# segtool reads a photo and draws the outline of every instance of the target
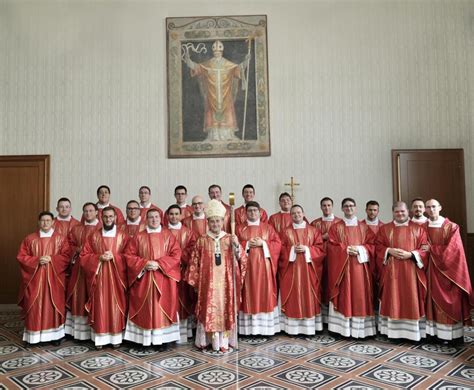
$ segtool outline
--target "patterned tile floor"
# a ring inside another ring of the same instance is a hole
[[[192,344],[170,346],[164,350],[153,348],[146,349],[132,344],[125,344],[118,350],[107,348],[97,352],[89,342],[77,343],[67,340],[58,347],[47,345],[25,348],[21,342],[22,322],[18,311],[0,311],[0,389],[26,388],[61,389],[69,388],[82,389],[110,388],[123,389],[162,389],[215,388],[268,389],[272,388],[373,389],[401,388],[414,389],[474,389],[474,328],[466,328],[465,344],[461,346],[431,344],[427,342],[419,344],[404,341],[388,342],[379,338],[363,341],[341,338],[325,333],[311,337],[289,337],[285,335],[270,337],[241,338],[239,350],[224,355],[215,353],[204,353],[195,349]]]

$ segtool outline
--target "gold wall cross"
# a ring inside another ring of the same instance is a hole
[[[291,183],[287,183],[283,184],[286,186],[290,186],[291,196],[291,197],[294,203],[295,200],[295,196],[294,193],[295,187],[300,185],[300,183],[296,183],[293,176],[292,175],[290,182]]]

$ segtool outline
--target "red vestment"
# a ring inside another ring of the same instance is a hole
[[[68,267],[71,253],[67,238],[54,231],[51,237],[40,237],[39,231],[28,235],[21,243],[17,257],[20,267],[21,278],[20,283],[18,304],[22,309],[22,314],[24,318],[26,331],[33,332],[59,328],[65,321],[65,298],[66,292],[65,287],[66,271]],[[38,264],[41,256],[50,256],[52,261],[43,265]],[[50,340],[37,340],[41,342]]]
[[[149,209],[154,209],[158,210],[160,216],[160,220],[163,221],[164,215],[163,211],[157,206],[153,204],[151,204],[150,207],[142,207],[140,204],[140,211],[141,221],[145,222],[147,217],[146,215]]]
[[[321,300],[322,304],[328,306],[329,302],[330,289],[328,283],[328,259],[326,255],[323,261],[322,281],[321,286]],[[322,235],[328,234],[330,229],[332,225],[342,220],[341,218],[334,216],[334,219],[330,221],[324,220],[320,217],[311,222],[311,225],[318,229]],[[327,252],[327,240],[323,239],[324,243],[324,251]]]
[[[192,254],[196,240],[193,232],[188,228],[182,225],[181,229],[169,229],[177,241],[181,250],[180,267],[180,280],[178,284],[179,306],[179,316],[180,320],[186,319],[193,314],[195,309],[196,295],[194,290],[184,279],[187,267]]]
[[[70,232],[74,226],[81,224],[78,220],[73,217],[71,217],[69,221],[63,220],[56,218],[54,219],[54,223],[53,227],[57,233],[67,237]]]
[[[278,265],[278,259],[281,247],[281,242],[278,235],[271,225],[262,222],[257,226],[253,225],[249,226],[246,221],[244,224],[239,226],[237,234],[244,251],[249,240],[256,237],[259,237],[266,242],[271,258],[269,259],[265,258],[263,247],[248,248],[247,255],[247,267],[242,290],[242,299],[241,310],[246,314],[271,313],[277,305],[277,293],[276,276]]]
[[[185,226],[192,230],[196,238],[206,234],[208,229],[207,220],[205,217],[201,219],[194,219],[193,216],[188,216],[190,217],[185,218],[182,222]]]
[[[280,211],[270,216],[268,223],[273,226],[273,227],[279,236],[281,237],[282,233],[288,228],[292,226],[292,220],[290,212],[286,213]]]
[[[244,224],[247,220],[247,214],[246,210],[245,205],[243,205],[234,210],[235,214],[235,220],[236,226],[238,226]],[[262,208],[260,208],[260,221],[263,222],[268,222],[268,215],[266,211]]]
[[[412,259],[397,259],[388,254],[385,261],[385,256],[388,248],[398,248],[409,252],[417,251],[425,265],[428,253],[421,250],[422,245],[427,245],[427,235],[424,227],[410,221],[407,226],[396,226],[394,222],[385,224],[380,228],[375,241],[376,245],[377,267],[381,270],[379,283],[380,289],[380,315],[394,320],[418,320],[425,316],[425,303],[427,283],[425,268],[419,268]]]
[[[234,259],[231,235],[226,234],[220,239],[221,265],[215,265],[215,240],[207,235],[198,238],[186,273],[186,281],[197,290],[196,318],[204,327],[205,332],[222,332],[232,330],[235,324],[236,307],[234,301],[233,265]],[[240,286],[246,270],[247,258],[245,254],[241,252],[239,264],[235,266],[236,274],[237,306],[240,301]]]
[[[119,227],[131,238],[135,237],[138,233],[143,231],[146,229],[146,225],[143,219],[142,218],[139,224],[132,224],[128,222],[128,220],[122,225]]]
[[[114,334],[121,333],[125,327],[125,319],[127,306],[126,297],[126,266],[123,253],[129,239],[127,234],[117,227],[115,237],[103,237],[102,229],[94,231],[89,237],[80,255],[80,262],[87,281],[88,293],[88,300],[86,304],[86,309],[89,319],[89,323],[96,334]],[[100,261],[99,257],[107,251],[112,251],[113,259],[109,261]]]
[[[284,232],[282,239],[282,252],[280,257],[279,270],[279,280],[281,299],[281,312],[290,318],[300,319],[311,318],[320,314],[321,310],[320,304],[322,264],[325,253],[323,247],[323,242],[321,234],[316,228],[307,224],[305,228],[301,229],[287,228]],[[295,262],[290,262],[290,257],[291,247],[298,244],[304,245],[308,247],[310,252],[311,262],[307,263],[305,257],[305,253],[297,253]]]
[[[460,322],[467,325],[471,323],[470,311],[474,305],[474,298],[466,259],[461,239],[458,225],[446,219],[440,228],[431,227],[427,226],[430,248],[429,262],[427,271],[428,281],[427,319],[442,324],[452,325]]]
[[[177,283],[180,279],[180,260],[181,252],[178,242],[168,229],[163,229],[158,233],[140,232],[130,243],[126,250],[126,254],[128,282],[130,290],[128,319],[142,329],[158,329],[166,327],[178,321],[178,300]],[[154,272],[145,270],[146,263],[150,260],[156,261],[160,268]]]
[[[86,225],[80,224],[75,226],[71,231],[68,238],[73,251],[71,274],[67,285],[66,306],[73,316],[87,316],[85,305],[87,301],[87,285],[81,265],[79,256],[89,236],[96,230],[100,229],[100,225]]]
[[[374,235],[367,225],[359,224],[356,226],[346,226],[345,222],[342,220],[332,225],[329,231],[329,238],[327,242],[328,274],[328,285],[330,293],[330,300],[334,306],[334,309],[345,317],[370,317],[374,316],[372,297],[372,273],[370,268],[370,264],[373,260],[374,248]],[[360,263],[357,256],[352,256],[347,253],[347,246],[363,246],[367,253],[370,262]]]

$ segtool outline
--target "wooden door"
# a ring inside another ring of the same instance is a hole
[[[1,273],[0,304],[9,304],[17,302],[20,273],[16,257],[20,243],[25,236],[37,229],[37,217],[40,211],[49,210],[49,156],[45,155],[37,156],[0,156],[0,207],[4,223],[0,224],[0,265]]]
[[[423,149],[419,150],[392,150],[393,190],[393,200],[404,200],[409,206],[412,199],[419,197],[425,200],[433,198],[438,200],[442,206],[441,214],[459,225],[465,248],[467,247],[467,222],[464,165],[464,156],[463,149]],[[474,275],[473,254],[469,254],[469,266],[472,280]]]

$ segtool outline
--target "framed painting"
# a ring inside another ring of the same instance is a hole
[[[248,16],[174,17],[166,19],[167,37],[168,158],[176,158],[270,156],[270,143],[267,44],[267,19],[265,15]]]

